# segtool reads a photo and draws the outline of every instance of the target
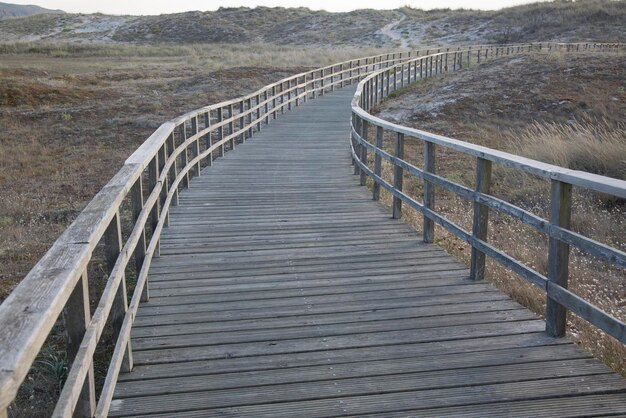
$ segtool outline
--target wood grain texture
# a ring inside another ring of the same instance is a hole
[[[462,407],[474,415],[495,415],[538,398],[546,416],[555,415],[569,398],[583,411],[589,411],[593,402],[584,402],[584,398],[606,401],[603,413],[625,413],[626,383],[569,341],[546,336],[543,322],[485,282],[470,281],[467,268],[417,234],[374,200],[350,166],[350,101],[353,89],[337,90],[306,102],[275,120],[237,150],[217,160],[180,195],[180,205],[170,210],[170,225],[161,237],[161,257],[153,260],[150,271],[151,299],[140,305],[131,334],[136,366],[132,372],[120,374],[109,414],[113,416],[276,416],[389,415],[433,416],[440,407],[447,415],[463,415]]]

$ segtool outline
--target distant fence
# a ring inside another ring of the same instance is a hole
[[[475,280],[483,279],[485,271],[485,260],[487,256],[545,291],[547,295],[546,328],[548,334],[557,337],[565,335],[566,314],[569,310],[626,344],[626,324],[573,293],[567,289],[570,245],[605,261],[626,268],[626,253],[574,232],[570,230],[572,185],[621,198],[626,200],[626,181],[568,169],[388,122],[367,112],[399,88],[417,81],[453,71],[492,58],[525,52],[558,50],[562,51],[605,50],[623,49],[623,44],[545,44],[481,46],[437,53],[408,60],[371,74],[361,81],[352,104],[352,158],[362,186],[368,177],[373,180],[373,199],[378,200],[381,186],[392,194],[392,217],[400,218],[403,203],[423,214],[423,240],[431,243],[434,239],[434,225],[438,224],[471,246],[470,277]],[[548,268],[547,277],[496,248],[487,241],[488,216],[490,209],[505,214],[546,235],[549,239]],[[517,206],[490,195],[491,172],[493,163],[551,180],[551,196],[550,219],[544,219]],[[435,147],[447,148],[476,158],[475,189],[469,188],[436,174],[435,169]],[[471,231],[467,231],[435,211],[435,185],[473,203],[473,223]],[[424,160],[421,169],[404,160],[404,145],[407,140],[422,141],[424,148]],[[423,195],[420,202],[403,192],[403,177],[405,172],[423,181]],[[393,166],[393,183],[386,181],[381,175],[381,160],[387,160]],[[383,135],[389,131],[395,136],[393,153],[383,150]],[[368,166],[368,152],[374,155],[373,167]],[[374,131],[373,140],[369,140],[368,133]]]
[[[530,218],[518,209],[486,195],[484,185],[479,191],[467,190],[455,184],[454,189],[477,202],[477,228],[471,236],[402,193],[401,184],[389,185],[360,161],[368,150],[397,164],[397,170],[407,170],[425,178],[431,191],[431,184],[452,185],[427,171],[420,170],[401,160],[401,151],[393,156],[365,142],[359,134],[370,125],[398,132],[398,144],[402,143],[400,135],[414,136],[434,145],[451,146],[477,155],[483,171],[481,184],[488,184],[487,174],[491,161],[502,162],[515,157],[521,169],[537,172],[542,170],[560,183],[554,192],[559,196],[560,208],[567,204],[568,184],[580,184],[625,196],[623,182],[607,186],[594,176],[579,180],[570,171],[387,123],[368,114],[366,110],[400,85],[417,80],[416,65],[420,64],[422,76],[424,63],[435,74],[465,65],[465,60],[478,60],[482,55],[534,49],[536,45],[525,45],[482,46],[469,49],[421,54],[417,51],[386,54],[347,61],[288,77],[246,96],[199,109],[163,124],[126,161],[121,169],[93,199],[0,307],[0,417],[4,417],[20,386],[56,323],[60,318],[71,368],[52,416],[107,416],[118,374],[132,370],[133,361],[130,332],[139,304],[149,298],[148,271],[153,257],[158,257],[161,231],[168,226],[170,207],[178,204],[178,195],[202,169],[259,131],[279,115],[308,100],[363,79],[353,105],[355,160],[361,170],[395,194],[394,213],[399,216],[399,202],[404,201],[424,212],[428,221],[437,221],[473,244],[476,250],[475,277],[480,277],[481,254],[504,258],[483,240],[487,207],[501,207],[513,214],[517,214],[553,237],[557,271],[555,280],[545,285],[551,298],[567,306],[571,305],[623,339],[624,324],[599,313],[593,306],[585,305],[558,283],[567,245],[591,241],[568,231],[559,208],[555,224]],[[96,348],[107,325],[112,327],[115,346],[104,385],[96,401],[93,360]],[[94,313],[90,311],[88,270],[98,250],[102,250],[108,276]],[[624,263],[624,254],[595,243],[589,245],[597,254],[608,254],[619,263]],[[548,283],[548,279],[512,263],[514,268],[535,282]],[[134,291],[128,303],[128,268],[135,266]],[[599,44],[570,44],[566,48],[610,48]],[[543,48],[564,48],[556,44],[543,44]]]

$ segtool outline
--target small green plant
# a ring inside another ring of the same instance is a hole
[[[71,32],[72,30],[72,28],[67,26],[65,26],[64,28],[63,26],[62,32],[67,33],[67,32]]]
[[[73,119],[72,118],[71,114],[67,113],[62,113],[61,115],[61,119],[66,122],[67,122]]]
[[[65,353],[58,352],[48,349],[41,354],[41,358],[35,362],[34,366],[35,370],[44,376],[54,379],[58,386],[59,391],[63,387],[68,375],[68,362]]]

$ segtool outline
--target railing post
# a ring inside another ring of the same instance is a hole
[[[367,141],[368,133],[368,122],[365,120],[361,120],[361,136],[365,142]],[[367,165],[367,148],[361,144],[360,149],[360,157],[363,164]],[[365,170],[360,170],[360,185],[365,187],[367,179],[367,174]]]
[[[398,69],[397,67],[393,67],[394,78],[393,81],[393,91],[395,92],[398,88]]]
[[[394,164],[393,177],[394,185],[394,189],[402,192],[403,184],[403,168]],[[404,159],[404,134],[400,133],[397,133],[395,143],[395,156],[399,159]],[[394,195],[392,205],[392,216],[395,220],[401,218],[402,200]]]
[[[188,159],[188,150],[185,146],[180,155],[181,161],[181,170],[183,170],[187,167]],[[184,121],[179,127],[180,144],[186,142],[187,137],[185,123]],[[182,182],[182,186],[185,188],[189,186],[189,172],[187,171],[183,177]]]
[[[411,84],[411,62],[407,63],[407,84]]]
[[[218,139],[217,137],[218,143],[222,141],[224,137],[224,127],[222,123],[224,119],[223,110],[222,106],[217,109],[217,121],[220,125],[217,131],[217,133]],[[225,144],[222,143],[218,149],[218,157],[223,157],[225,152]]]
[[[385,97],[389,96],[390,90],[390,71],[388,68],[385,72],[386,78],[386,93]]]
[[[361,134],[362,119],[358,116],[355,115],[354,118],[355,124],[354,129],[357,134]],[[360,145],[357,140],[353,140],[355,155],[356,153],[356,158],[359,158],[361,154],[360,153]],[[360,168],[358,164],[354,160],[354,175],[360,175]]]
[[[284,105],[286,100],[285,98],[286,94],[291,94],[289,93],[285,93],[285,84],[283,81],[278,87],[280,91],[279,90],[280,96],[279,94],[280,100],[280,110],[281,114],[285,114],[285,107]],[[290,82],[287,82],[288,87],[290,86]]]
[[[340,65],[340,72],[339,76],[340,82],[340,87],[343,88],[344,86],[344,72],[343,74],[344,69],[344,65],[342,62]]]
[[[245,109],[245,102],[246,101],[242,100],[239,104],[239,112],[240,117],[238,118],[239,122],[239,129],[241,132],[239,139],[240,143],[243,143],[245,140],[246,131],[244,130],[245,124],[245,115],[244,117]]]
[[[572,188],[570,184],[561,182],[556,180],[552,180],[551,187],[551,207],[550,224],[569,230],[571,222]],[[563,288],[568,288],[569,262],[569,255],[570,249],[569,245],[550,236],[549,241],[548,270],[548,280]],[[563,306],[551,298],[548,286],[548,294],[546,312],[546,332],[553,337],[561,337],[565,335],[566,325],[567,309]]]
[[[256,113],[257,129],[257,133],[261,131],[262,122],[261,124],[261,105],[260,107],[261,100],[261,96],[257,94],[256,99]]]
[[[320,90],[320,94],[318,95],[322,96],[324,95],[325,85],[325,71],[326,70],[322,69],[320,71],[320,79],[321,83]]]
[[[376,126],[376,148],[381,149],[383,148],[383,134],[384,132],[382,126]],[[382,166],[382,160],[381,156],[377,153],[375,153],[374,158],[374,174],[380,177]],[[380,184],[376,181],[374,181],[373,186],[373,200],[377,201],[380,197]]]
[[[209,130],[205,136],[205,148],[208,150],[212,145],[212,133],[210,129],[211,128],[210,111],[207,111],[204,116],[204,120],[205,128]],[[210,152],[207,157],[207,165],[211,167],[213,160],[213,156],[212,152]]]
[[[252,104],[252,100],[253,99],[249,98],[246,101],[247,109],[249,113],[248,113],[247,117],[248,123],[247,138],[251,138],[253,134],[253,125],[252,123],[253,119]]]
[[[277,118],[277,95],[276,86],[275,84],[272,88],[272,119],[276,120],[275,119]],[[281,105],[281,109],[285,109],[282,107]]]
[[[192,144],[192,159],[194,159],[198,156],[200,152],[199,143],[199,137],[196,137]],[[191,120],[191,124],[192,136],[196,136],[198,132],[198,123],[197,116],[194,116]],[[191,171],[191,177],[200,175],[200,160],[194,164],[194,166]]]
[[[269,123],[269,108],[268,95],[268,91],[266,88],[264,91],[264,114],[265,124],[268,125]]]
[[[135,224],[144,206],[143,191],[143,183],[141,175],[132,187],[130,192],[132,205],[133,223]],[[137,277],[143,265],[146,253],[146,242],[145,227],[142,230],[134,252],[136,271]],[[141,301],[145,302],[149,300],[148,282],[146,282],[141,297]],[[155,202],[154,207],[157,208],[157,219],[158,216],[160,200],[158,198]],[[155,211],[152,212],[154,215]]]
[[[348,85],[350,85],[352,84],[353,70],[353,61],[350,61],[349,68],[349,76]]]
[[[374,102],[377,103],[378,103],[379,99],[379,91],[381,83],[380,84],[381,75],[379,74],[374,77],[375,82],[374,97]]]
[[[168,143],[167,138],[157,153],[159,173],[163,173],[164,168],[167,160],[169,156],[168,151]],[[169,190],[170,184],[171,184],[169,179],[170,175],[169,172],[164,176],[163,183],[158,201],[159,207],[162,207],[167,198]],[[165,227],[169,227],[169,220],[168,211],[166,211],[163,226]]]
[[[435,155],[436,147],[434,143],[428,142],[424,142],[424,171],[427,173],[435,174],[436,171],[435,166]],[[425,209],[434,210],[435,204],[435,186],[428,180],[424,179],[423,199]],[[426,243],[432,243],[434,240],[434,221],[425,215],[423,216],[423,241]]]
[[[88,279],[86,271],[78,281],[67,302],[62,315],[65,331],[65,335],[67,358],[70,365],[73,362],[91,319],[89,299]],[[96,402],[95,383],[93,362],[90,362],[89,369],[85,381],[75,408],[74,417],[93,417],[96,409]]]
[[[229,104],[231,105],[228,105],[228,117],[230,121],[228,124],[229,128],[229,135],[231,138],[229,139],[230,149],[231,151],[235,149],[236,145],[236,141],[234,136],[233,135],[235,131],[234,130],[234,108],[233,104]]]
[[[472,236],[477,239],[484,241],[487,239],[488,225],[488,206],[482,204],[474,201],[473,220],[473,229]],[[476,186],[475,190],[480,193],[489,193],[491,182],[492,162],[483,158],[477,158],[476,179]],[[472,246],[471,255],[470,278],[474,280],[480,280],[484,279],[485,263],[485,254]]]
[[[425,59],[421,58],[420,61],[420,79],[421,81],[424,77],[423,76],[423,60]]]
[[[148,184],[149,190],[154,190],[158,182],[159,176],[159,158],[158,154],[148,163]],[[155,232],[159,221],[160,213],[159,201],[157,201],[151,211],[151,232]],[[178,188],[176,188],[172,199],[172,205],[176,206],[179,202],[178,197]],[[160,257],[160,241],[158,241],[155,248],[154,257]],[[131,198],[134,202],[135,197],[132,195],[140,192],[135,189],[134,193],[131,189]],[[174,169],[173,179],[175,179],[176,175],[176,170]],[[141,199],[141,204],[143,207],[143,196]],[[173,174],[170,170],[170,176]],[[169,221],[169,215],[167,220]]]
[[[112,271],[120,254],[123,247],[122,234],[119,210],[115,215],[104,233],[105,243],[105,257],[109,272]],[[111,309],[110,316],[113,329],[113,340],[117,341],[128,307],[125,275],[122,272],[122,275],[118,289],[115,295]],[[133,360],[130,339],[125,348],[124,358],[121,367],[121,372],[131,372],[133,365]]]
[[[177,162],[177,158],[174,158],[168,174],[168,181],[171,186],[174,183],[177,176],[178,171]],[[168,147],[168,152],[171,156],[175,151],[175,146],[174,133],[172,132],[169,136],[166,142]],[[178,186],[175,186],[173,196],[171,202],[171,206],[177,206],[179,203]],[[151,171],[150,166],[147,170]]]

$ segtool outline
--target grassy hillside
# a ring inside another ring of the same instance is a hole
[[[64,13],[60,10],[53,10],[44,8],[34,5],[22,5],[6,3],[0,2],[0,19],[20,17],[49,13]]]
[[[585,40],[590,41],[626,41],[626,1],[594,0],[537,3],[494,11],[454,10],[435,10],[427,11],[406,7],[392,11],[372,10],[360,10],[344,13],[332,13],[301,8],[221,8],[217,11],[205,12],[197,11],[156,16],[109,16],[100,14],[86,15],[81,14],[41,15],[0,21],[0,38],[7,42],[45,41],[140,43],[217,43],[267,42],[277,44],[308,45],[356,45],[388,47],[434,44]]]

